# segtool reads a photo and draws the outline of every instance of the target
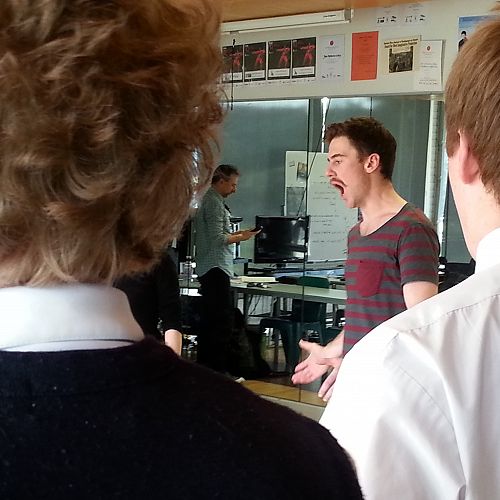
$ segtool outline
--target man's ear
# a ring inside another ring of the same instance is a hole
[[[480,176],[479,165],[477,160],[471,149],[469,139],[463,131],[458,131],[459,139],[456,153],[457,157],[457,172],[461,180],[465,184],[470,184],[476,181]]]
[[[380,165],[380,157],[378,153],[371,153],[365,160],[365,164],[364,166],[365,172],[370,173],[374,172]]]

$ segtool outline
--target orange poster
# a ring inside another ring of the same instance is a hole
[[[378,48],[378,31],[369,32],[353,33],[352,38],[351,81],[361,80],[372,80],[377,78]]]

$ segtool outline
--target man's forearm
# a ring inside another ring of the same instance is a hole
[[[242,232],[241,231],[237,231],[239,232],[231,233],[228,235],[226,240],[227,244],[232,244],[244,241],[242,236]]]
[[[336,360],[343,355],[344,341],[344,330],[342,330],[336,337],[325,346],[325,350],[323,352],[325,358],[332,360],[331,365],[332,366],[336,365]]]
[[[226,240],[227,244],[237,243],[240,242],[249,240],[252,237],[256,235],[259,231],[241,230],[243,231],[239,231],[232,233],[229,234]]]

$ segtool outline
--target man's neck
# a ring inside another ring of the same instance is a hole
[[[474,259],[476,257],[477,247],[480,241],[491,232],[500,227],[500,206],[497,201],[493,192],[489,192],[483,187],[478,189],[473,187],[462,195],[462,199],[474,199],[474,204],[469,206],[467,210],[463,210],[460,216],[460,220],[468,249]]]
[[[371,191],[360,208],[363,219],[360,228],[362,235],[366,235],[375,231],[398,213],[407,202],[395,191],[391,182],[384,182]]]
[[[221,196],[222,196],[222,195],[217,188],[215,184],[212,184],[211,187],[213,191],[214,191]]]

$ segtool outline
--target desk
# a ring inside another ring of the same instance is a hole
[[[245,283],[238,283],[231,281],[231,289],[235,296],[235,306],[237,303],[236,294],[243,294],[243,313],[246,322],[248,317],[249,303],[250,296],[269,296],[281,299],[293,299],[337,305],[345,305],[347,296],[345,290],[335,289],[327,289],[297,285],[274,283],[266,284],[265,288],[249,286]],[[191,283],[189,288],[181,287],[181,295],[199,296],[198,289],[199,284],[197,283]]]
[[[246,283],[237,282],[233,279],[231,282],[231,290],[234,295],[234,305],[237,306],[238,300],[238,294],[243,294],[243,313],[245,324],[247,323],[248,319],[250,304],[250,298],[253,296],[268,296],[276,298],[273,308],[275,316],[279,315],[281,307],[280,303],[281,299],[295,299],[312,302],[316,302],[340,306],[345,305],[347,296],[345,290],[335,289],[328,289],[298,285],[275,283],[266,283],[265,288],[250,286]],[[193,297],[199,296],[198,289],[199,284],[196,282],[189,283],[189,287],[181,287],[181,294]],[[276,367],[278,358],[278,342],[275,342],[274,361]]]
[[[235,293],[242,293],[244,297],[255,295],[261,295],[281,298],[298,299],[315,302],[326,303],[337,305],[345,305],[346,301],[346,291],[339,289],[327,289],[297,285],[274,283],[270,283],[264,288],[249,286],[245,283],[238,283],[231,281],[231,290]],[[199,296],[198,290],[199,284],[193,281],[187,288],[185,283],[181,283],[181,295]]]
[[[253,286],[249,286],[245,283],[236,283],[232,282],[231,287],[232,291],[246,295],[264,295],[283,298],[298,299],[315,302],[328,303],[339,305],[344,305],[346,302],[346,291],[337,289],[328,289],[289,284],[273,283],[266,284],[266,288],[262,288]]]
[[[317,302],[336,305],[345,305],[347,296],[345,290],[331,289],[327,289],[297,285],[283,284],[276,283],[266,284],[266,288],[262,288],[253,286],[249,287],[244,283],[237,283],[231,282],[231,289],[235,294],[239,293],[243,294],[243,313],[246,323],[248,316],[249,304],[249,297],[256,295],[275,297],[279,299],[297,299],[305,301]]]
[[[347,297],[346,291],[337,289],[328,289],[298,285],[272,283],[266,284],[264,288],[252,286],[249,287],[246,283],[239,283],[231,282],[231,289],[235,295],[235,305],[237,302],[237,293],[243,294],[243,312],[245,323],[247,323],[250,303],[250,297],[255,295],[264,296],[269,296],[277,298],[273,307],[273,316],[279,316],[281,308],[280,299],[295,299],[312,302],[316,302],[335,305],[336,306],[345,305]],[[278,358],[278,344],[275,338],[274,363],[276,367]]]

